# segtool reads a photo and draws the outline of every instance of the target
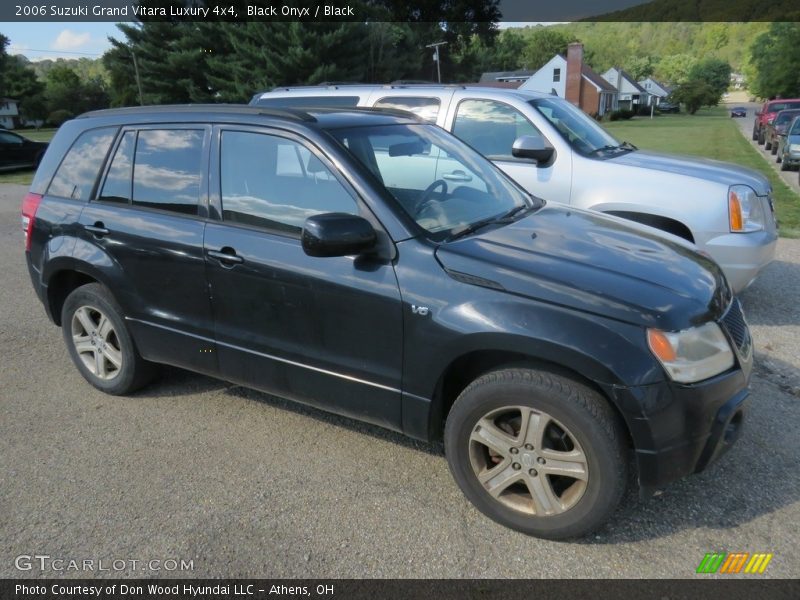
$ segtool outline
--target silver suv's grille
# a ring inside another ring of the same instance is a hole
[[[729,334],[741,354],[745,356],[749,354],[751,343],[750,333],[746,322],[740,302],[738,298],[734,298],[722,319],[722,324]]]

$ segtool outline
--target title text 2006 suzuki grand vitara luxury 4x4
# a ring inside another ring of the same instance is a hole
[[[221,105],[124,109],[91,113],[64,124],[52,142],[22,207],[26,257],[33,284],[51,319],[62,328],[67,348],[80,373],[94,386],[111,394],[126,394],[147,383],[156,362],[172,364],[374,423],[426,441],[442,437],[453,476],[467,497],[490,518],[518,530],[552,539],[581,535],[600,525],[611,513],[624,492],[629,450],[633,450],[640,485],[647,491],[704,468],[736,439],[742,422],[752,358],[751,341],[741,308],[716,264],[684,244],[624,220],[541,201],[521,189],[481,155],[440,128],[411,117],[364,110],[299,112]],[[523,139],[514,152],[523,158],[530,152]]]

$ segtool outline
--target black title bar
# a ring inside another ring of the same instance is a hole
[[[468,0],[456,3],[445,0],[273,0],[4,0],[0,4],[0,20],[5,22],[24,21],[30,22],[135,21],[327,21],[457,21],[556,22],[581,20],[602,21],[641,21],[662,22],[685,21],[800,21],[800,8],[796,0],[774,0],[762,3],[751,0],[697,0],[690,2],[679,0]]]

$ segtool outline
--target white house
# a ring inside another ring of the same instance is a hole
[[[601,116],[617,108],[617,91],[587,65],[583,63],[583,46],[579,43],[569,44],[567,57],[557,54],[523,83],[519,89],[548,93],[554,93],[578,106],[588,114]],[[568,85],[568,79],[575,84]],[[573,75],[572,80],[567,76]]]
[[[649,77],[638,82],[639,86],[646,90],[650,96],[650,104],[655,103],[656,107],[671,93],[671,89],[667,86],[650,77]]]
[[[0,98],[0,126],[7,129],[13,129],[15,126],[15,118],[19,118],[18,105],[18,101],[10,98]]]
[[[642,87],[628,74],[623,70],[617,67],[612,67],[602,75],[603,79],[607,81],[617,89],[619,93],[618,103],[620,108],[635,110],[640,106],[649,106],[650,101],[649,98],[650,94]]]

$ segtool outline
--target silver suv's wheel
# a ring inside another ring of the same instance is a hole
[[[106,288],[99,284],[93,283],[74,289],[64,302],[61,317],[63,335],[72,360],[84,378],[95,387],[110,394],[120,395],[132,392],[146,384],[153,376],[155,369],[154,365],[142,359],[137,350],[124,322],[122,311]]]
[[[607,400],[589,387],[561,375],[527,368],[510,368],[485,374],[468,386],[457,399],[448,415],[445,431],[445,448],[451,472],[464,493],[478,509],[499,523],[529,534],[554,539],[582,536],[592,531],[608,518],[619,502],[627,484],[627,457],[622,424]]]

